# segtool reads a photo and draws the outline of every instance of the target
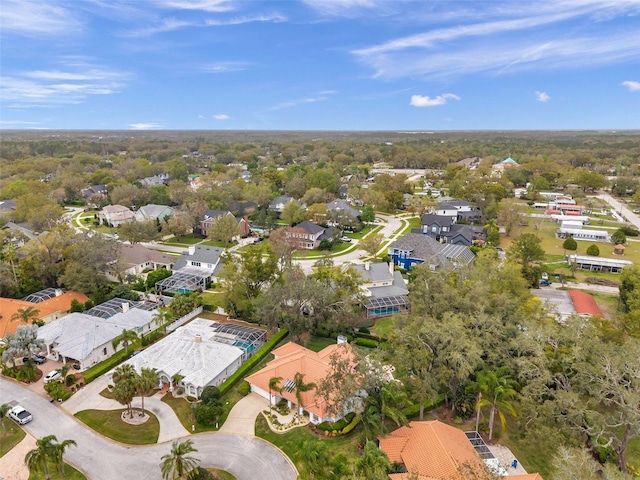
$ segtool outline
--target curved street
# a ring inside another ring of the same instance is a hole
[[[60,440],[74,439],[78,446],[69,448],[65,454],[65,460],[83,472],[91,480],[135,479],[140,480],[159,480],[161,476],[160,464],[162,456],[170,452],[171,442],[145,446],[127,446],[102,437],[69,415],[60,407],[50,403],[38,394],[12,381],[0,377],[0,404],[17,402],[33,414],[33,421],[23,427],[34,439],[53,434]],[[240,480],[295,480],[298,476],[296,470],[283,453],[272,445],[258,438],[241,435],[220,433],[204,433],[185,437],[192,439],[198,452],[193,455],[199,459],[201,466],[219,468],[230,472]]]

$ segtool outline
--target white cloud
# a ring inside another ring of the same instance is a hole
[[[388,3],[371,0],[304,0],[303,3],[321,14],[329,16],[346,16],[350,17],[359,15],[364,10],[371,10],[389,7]]]
[[[197,118],[200,119],[204,119],[207,118],[203,115],[198,115]]]
[[[222,121],[230,119],[231,118],[227,115],[225,114],[215,114],[217,115],[213,115],[213,118],[217,120],[221,120]]]
[[[65,68],[60,69],[13,72],[2,78],[0,85],[0,100],[5,101],[12,101],[21,108],[29,104],[36,104],[42,106],[50,106],[82,103],[88,96],[97,95],[107,95],[119,92],[124,86],[123,81],[130,77],[129,73],[116,71],[92,64],[82,57],[67,57],[58,62]]]
[[[448,100],[460,100],[461,98],[454,94],[446,93],[432,98],[428,96],[418,95],[413,95],[411,98],[410,105],[417,107],[432,107],[444,105],[446,104]]]
[[[53,2],[42,2],[19,0],[3,0],[0,10],[0,22],[3,31],[16,33],[24,35],[70,35],[82,30],[82,25],[74,16],[72,12]]]
[[[209,19],[205,20],[205,26],[221,26],[238,25],[257,22],[264,22],[281,23],[286,21],[289,19],[281,14],[276,13],[272,14],[251,16],[242,16],[223,20],[215,19]]]
[[[204,66],[203,69],[205,72],[212,73],[227,73],[241,71],[246,70],[251,64],[244,62],[235,62],[231,61],[229,62],[224,62],[212,63]]]
[[[592,1],[536,3],[537,8],[523,8],[517,3],[501,4],[487,14],[480,12],[476,21],[467,15],[468,21],[475,22],[448,28],[434,28],[418,34],[397,38],[380,44],[358,49],[350,53],[374,71],[374,76],[384,78],[457,76],[491,70],[497,74],[514,70],[577,68],[626,61],[637,58],[640,53],[640,37],[635,29],[618,26],[611,30],[610,24],[600,18],[590,28],[574,29],[570,36],[561,33],[577,22],[606,14],[615,17],[632,16],[639,12],[640,4],[629,0],[622,0],[617,3]]]
[[[7,126],[15,125],[18,126],[32,126],[37,125],[40,123],[38,122],[29,121],[11,120],[0,120],[0,125]]]
[[[129,124],[130,129],[137,130],[154,130],[163,128],[163,125],[156,123],[150,122],[152,123],[137,123]]]
[[[236,9],[233,1],[227,0],[154,0],[154,4],[164,8],[178,9],[183,10],[199,10],[209,12],[225,12]]]
[[[621,83],[621,84],[629,89],[629,91],[635,92],[636,91],[640,91],[640,82],[638,81],[625,81]]]
[[[171,18],[167,18],[157,25],[141,28],[123,35],[129,37],[142,37],[149,36],[160,33],[164,33],[183,28],[201,26],[201,24],[196,22],[179,20]]]
[[[545,103],[549,101],[551,97],[545,92],[537,91],[535,91],[535,94],[537,101]]]

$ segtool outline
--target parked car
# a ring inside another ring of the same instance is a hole
[[[23,363],[25,363],[31,360],[32,361],[37,364],[40,365],[46,362],[46,357],[43,356],[38,354],[34,354],[30,357],[23,357]]]
[[[340,236],[340,241],[348,243],[349,243],[353,240],[349,237],[343,236],[341,238]]]
[[[59,379],[61,378],[61,374],[59,370],[54,370],[50,372],[44,377],[44,382],[45,384]]]
[[[10,410],[8,414],[10,418],[11,418],[19,424],[23,425],[33,420],[32,414],[22,407],[18,405],[14,407]]]
[[[631,211],[634,213],[640,213],[640,209],[636,208]]]

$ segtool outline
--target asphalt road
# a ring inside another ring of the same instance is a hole
[[[126,446],[100,436],[69,415],[60,407],[50,403],[46,399],[14,382],[0,378],[0,404],[16,401],[32,413],[35,419],[23,428],[36,439],[53,433],[59,441],[70,439],[77,441],[78,447],[69,447],[65,456],[65,460],[85,473],[90,480],[134,479],[139,480],[161,480],[160,462],[162,456],[170,452],[171,442],[146,446]],[[193,456],[199,459],[201,466],[219,468],[230,472],[240,480],[296,480],[297,472],[283,453],[270,444],[260,439],[239,435],[215,433],[206,433],[190,436],[198,450]]]
[[[640,229],[640,217],[632,212],[627,206],[614,198],[610,195],[605,193],[600,192],[597,197],[605,201],[614,209],[624,217],[625,217],[628,222],[638,229]]]

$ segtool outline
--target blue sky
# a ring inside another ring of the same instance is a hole
[[[105,129],[388,130],[403,131],[513,129],[640,129],[640,0],[450,1],[301,0],[296,1],[178,0],[3,0],[1,11],[0,128]]]

